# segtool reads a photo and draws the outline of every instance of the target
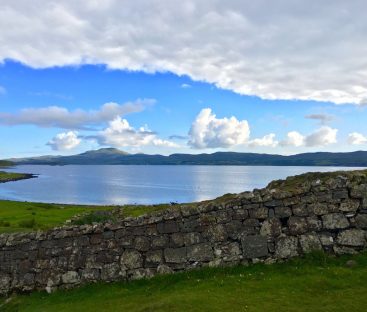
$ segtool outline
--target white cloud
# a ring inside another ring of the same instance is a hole
[[[332,144],[337,143],[337,138],[336,138],[338,130],[327,126],[323,126],[305,138],[305,145],[310,147],[319,146],[324,146]]]
[[[188,143],[191,147],[200,149],[205,148],[213,148],[230,147],[247,143],[249,138],[250,132],[249,126],[246,120],[239,121],[234,117],[218,119],[215,114],[214,115],[209,107],[200,111],[193,123],[189,132],[189,141]]]
[[[131,127],[126,119],[121,119],[121,117],[116,117],[115,119],[109,122],[109,126],[98,134],[96,137],[100,145],[104,145],[118,147],[133,147],[150,146],[154,146],[161,147],[159,146],[172,147],[178,147],[178,145],[170,141],[161,139],[153,132],[146,127],[142,127],[138,129]]]
[[[181,84],[181,88],[186,89],[193,87],[189,84],[183,83],[185,84]]]
[[[6,59],[14,59],[36,68],[90,63],[95,64],[107,64],[109,68],[148,71],[168,71],[181,75],[187,75],[195,80],[207,81],[242,94],[256,95],[267,99],[296,99],[329,101],[337,103],[364,103],[367,97],[367,73],[365,66],[367,51],[367,41],[365,37],[367,22],[365,14],[367,8],[364,0],[346,1],[342,0],[322,1],[285,0],[280,2],[264,0],[223,1],[217,0],[175,0],[99,1],[51,0],[46,3],[42,0],[4,2],[0,11],[0,62]]]
[[[130,113],[142,111],[148,105],[154,103],[154,100],[145,99],[132,102],[130,102],[123,104],[112,103],[114,102],[103,104],[99,110],[89,110],[89,111],[78,109],[71,111],[63,107],[56,106],[52,106],[41,108],[29,108],[23,109],[18,112],[13,114],[7,113],[0,113],[0,124],[7,125],[17,125],[26,124],[35,125],[41,127],[55,127],[69,129],[88,129],[88,126],[110,121],[117,116],[125,115]]]
[[[348,143],[351,145],[360,145],[367,144],[367,137],[360,133],[354,132],[352,133],[350,133],[348,137]]]
[[[280,146],[291,146],[298,147],[302,146],[313,147],[321,147],[336,143],[337,143],[337,134],[338,130],[327,126],[323,126],[316,130],[312,133],[306,136],[303,135],[296,131],[289,132],[284,140],[280,142]]]
[[[305,142],[305,138],[303,135],[296,131],[292,131],[287,134],[287,138],[279,143],[283,146],[291,146],[298,147],[303,146]]]
[[[266,135],[262,138],[259,138],[249,141],[249,146],[252,147],[274,147],[278,146],[279,142],[276,140],[275,139],[276,135],[273,133]]]
[[[6,91],[5,87],[4,87],[0,85],[0,95],[2,95],[6,94],[7,91]]]
[[[57,151],[61,151],[70,150],[78,146],[81,142],[81,141],[78,137],[78,133],[74,131],[70,131],[68,132],[60,133],[56,135],[53,139],[48,142],[47,145],[51,146],[52,149]]]

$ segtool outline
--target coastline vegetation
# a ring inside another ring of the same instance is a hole
[[[19,173],[15,173],[0,171],[0,183],[4,183],[14,181],[26,179],[32,178],[37,176],[34,175],[32,174]]]
[[[326,312],[337,311],[365,311],[367,303],[367,286],[365,282],[367,275],[367,253],[350,256],[333,257],[320,253],[314,253],[301,258],[297,258],[285,263],[280,263],[271,265],[259,264],[254,265],[220,268],[205,268],[177,274],[157,276],[153,278],[129,282],[101,283],[81,287],[73,290],[61,290],[49,295],[45,291],[33,293],[29,295],[14,295],[8,298],[0,298],[0,310],[6,312],[20,311],[24,312],[63,311],[211,311],[246,311],[250,312],[267,311],[321,311]]]

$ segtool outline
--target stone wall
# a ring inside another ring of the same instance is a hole
[[[263,262],[270,263],[300,255],[313,250],[323,250],[327,252],[337,254],[358,252],[366,247],[367,219],[367,171],[345,173],[309,174],[273,182],[265,189],[225,196],[212,201],[182,206],[175,206],[163,212],[136,218],[126,218],[114,224],[100,224],[63,227],[44,232],[0,235],[0,292],[4,294],[14,291],[30,291],[38,289],[45,289],[50,292],[58,288],[70,288],[85,282],[127,280],[153,276],[158,273],[168,273],[206,266],[232,265],[242,263]]]

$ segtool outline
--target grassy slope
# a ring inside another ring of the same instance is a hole
[[[0,200],[0,233],[17,232],[26,232],[34,230],[42,230],[49,229],[53,227],[61,225],[67,220],[78,214],[87,213],[92,213],[96,211],[116,209],[116,206],[93,206],[71,205],[37,203]],[[157,211],[168,208],[170,205],[153,205],[149,206],[139,205],[127,205],[121,207],[123,211],[123,216],[138,216],[150,212]]]
[[[149,280],[134,281],[129,283],[95,284],[68,291],[59,291],[51,295],[42,292],[29,295],[18,295],[2,306],[0,310],[9,312],[14,311],[64,311],[68,312],[77,311],[194,311],[327,311],[366,311],[367,301],[367,282],[367,254],[348,256],[337,258],[329,258],[322,255],[313,255],[303,259],[297,259],[285,264],[241,266],[232,268],[203,269],[186,273],[156,277]],[[345,264],[346,260],[351,258],[357,261],[357,267],[347,268]]]
[[[0,200],[0,232],[21,232],[42,229],[48,229],[60,225],[73,216],[82,213],[91,211],[91,209],[96,210],[103,210],[110,209],[113,207],[104,207],[100,206],[96,207],[92,206],[83,206],[63,205],[25,202],[21,202]],[[26,226],[29,222],[34,219],[35,223],[33,227]]]

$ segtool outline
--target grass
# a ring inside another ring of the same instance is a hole
[[[89,206],[67,205],[37,203],[0,200],[0,233],[9,232],[27,232],[35,230],[45,230],[62,224],[76,215],[86,213],[97,210],[111,210],[113,206]]]
[[[0,171],[0,183],[6,182],[19,180],[29,178],[29,176],[28,174],[18,173],[10,173],[8,172]]]
[[[26,232],[38,230],[46,230],[64,224],[67,220],[71,220],[76,214],[81,216],[72,222],[74,224],[90,224],[94,222],[102,222],[115,219],[114,215],[101,213],[101,211],[112,211],[118,209],[119,217],[136,217],[147,213],[166,209],[172,206],[168,204],[156,205],[139,205],[111,206],[97,206],[75,205],[50,204],[44,203],[20,202],[14,201],[0,200],[0,233],[21,232]]]
[[[366,311],[367,301],[367,282],[367,253],[358,255],[333,258],[320,254],[314,254],[302,259],[296,259],[284,264],[265,265],[260,264],[247,267],[241,266],[229,268],[206,268],[194,271],[172,275],[160,276],[147,280],[143,280],[127,283],[97,284],[85,286],[73,290],[61,291],[49,295],[44,292],[33,293],[29,295],[16,295],[1,306],[0,310],[5,312],[18,311],[30,312],[55,311],[132,311],[247,311],[251,312],[264,311],[321,311],[326,312],[337,311]],[[358,264],[354,267],[345,267],[347,259],[354,259]]]

